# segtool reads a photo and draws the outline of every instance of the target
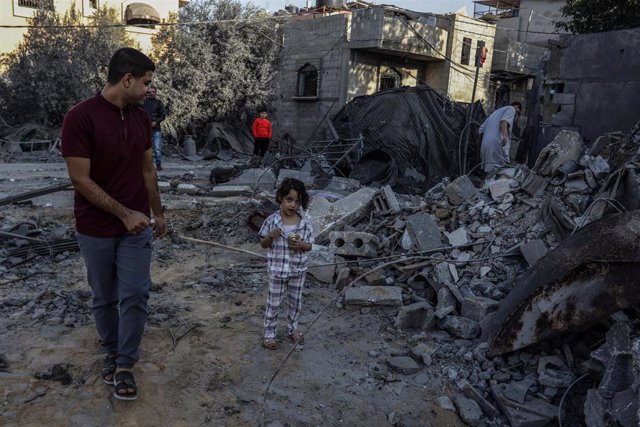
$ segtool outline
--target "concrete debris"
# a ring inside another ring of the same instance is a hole
[[[539,239],[535,239],[524,244],[520,246],[520,250],[529,265],[529,266],[533,267],[538,260],[542,258],[547,254],[547,250],[546,246],[543,241]]]
[[[407,218],[407,228],[408,232],[419,251],[426,251],[432,249],[443,247],[441,234],[435,217],[429,214],[420,213],[418,214],[413,214]]]
[[[401,209],[395,194],[389,185],[382,187],[380,192],[374,199],[374,205],[377,210],[381,212],[385,212],[398,213]]]
[[[336,254],[345,256],[362,257],[372,257],[376,256],[379,243],[377,236],[368,233],[360,232],[342,232],[334,231],[329,234],[330,242],[330,249]]]
[[[456,409],[453,403],[448,396],[441,396],[436,399],[436,403],[443,409],[451,411],[455,411]]]
[[[248,186],[255,190],[273,190],[276,184],[277,177],[273,171],[268,168],[262,169],[245,169],[240,176],[229,181],[227,184],[237,186]]]
[[[482,411],[479,404],[475,401],[461,396],[455,397],[455,406],[457,407],[460,418],[468,425],[474,426],[479,424],[482,416]]]
[[[576,161],[580,158],[584,149],[581,136],[576,131],[571,131],[563,130],[555,137],[553,141],[544,148],[539,155],[533,169],[540,174],[546,176],[550,176],[554,174],[558,168],[566,162],[571,160]]]
[[[402,292],[402,288],[395,286],[361,286],[347,289],[345,296],[345,304],[371,306],[375,305],[392,306],[403,306]]]
[[[458,206],[465,202],[470,202],[479,196],[478,190],[467,175],[462,175],[450,183],[445,189],[445,193],[449,201],[453,205]]]
[[[472,339],[479,335],[480,331],[479,323],[471,319],[453,315],[449,315],[442,320],[439,326],[442,329],[457,337],[464,339]]]
[[[405,375],[410,375],[418,373],[421,369],[419,365],[415,362],[413,358],[406,356],[398,356],[387,359],[387,363],[390,368]]]
[[[401,329],[422,329],[433,320],[433,308],[426,302],[420,302],[408,305],[407,305],[400,308],[394,322],[394,327]]]
[[[491,386],[491,394],[512,427],[544,426],[548,424],[556,418],[558,409],[555,405],[550,404],[540,399],[530,397],[523,403],[519,403],[508,398],[504,394],[505,384],[496,384]]]

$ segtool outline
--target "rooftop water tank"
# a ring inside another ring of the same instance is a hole
[[[321,7],[338,8],[346,5],[347,4],[347,0],[317,0],[316,3],[316,7],[320,8]]]

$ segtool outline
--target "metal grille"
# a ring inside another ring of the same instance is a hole
[[[54,9],[54,0],[18,0],[18,6],[23,7],[31,8],[48,10],[53,11]]]

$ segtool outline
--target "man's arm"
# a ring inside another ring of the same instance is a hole
[[[166,225],[161,203],[157,181],[157,174],[154,166],[152,149],[149,149],[144,152],[143,163],[143,177],[149,200],[150,205],[155,222],[155,236],[161,238],[166,235]]]
[[[65,157],[68,172],[75,189],[93,205],[119,218],[123,223],[128,231],[136,233],[141,232],[149,225],[149,218],[142,213],[130,209],[121,204],[110,196],[90,178],[90,159],[79,157]]]
[[[154,122],[156,127],[159,126],[162,121],[166,118],[166,114],[163,102],[162,101],[158,99],[157,101],[158,105],[157,110],[157,117]]]
[[[509,124],[508,122],[504,120],[500,122],[500,142],[502,146],[506,145],[509,140]]]

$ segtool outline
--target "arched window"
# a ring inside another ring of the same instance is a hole
[[[306,64],[298,70],[297,87],[296,96],[301,97],[318,97],[318,72],[317,68],[310,64]]]
[[[397,88],[401,86],[402,80],[402,76],[400,72],[394,68],[390,68],[380,74],[380,91]]]

